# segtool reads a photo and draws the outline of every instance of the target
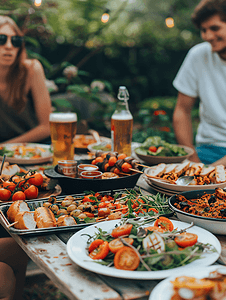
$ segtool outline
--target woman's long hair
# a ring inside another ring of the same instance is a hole
[[[6,79],[9,89],[9,97],[7,100],[8,105],[19,111],[19,112],[22,111],[25,106],[27,99],[27,97],[25,93],[25,88],[27,76],[28,71],[24,63],[26,58],[27,58],[27,55],[25,47],[25,43],[23,42],[19,50],[16,58],[15,61],[10,68],[9,72]],[[7,16],[0,16],[0,27],[1,27],[6,24],[7,24],[12,27],[12,28],[16,33],[16,35],[20,36],[24,36],[22,32],[14,21],[14,20]]]

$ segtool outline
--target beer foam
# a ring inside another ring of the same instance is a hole
[[[114,115],[113,114],[112,119],[117,120],[132,120],[133,118],[133,116],[129,114],[121,114],[119,115]]]
[[[52,122],[76,122],[77,120],[77,114],[75,113],[51,113],[49,117],[49,121]]]

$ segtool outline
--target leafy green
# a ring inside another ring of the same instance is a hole
[[[172,144],[169,143],[161,139],[161,137],[157,136],[151,136],[153,137],[148,137],[141,145],[140,147],[136,148],[135,152],[138,154],[144,155],[159,156],[165,156],[169,157],[176,156],[182,156],[187,155],[187,152],[182,147]],[[155,146],[157,149],[157,151],[155,152],[150,151],[149,149],[151,146]]]

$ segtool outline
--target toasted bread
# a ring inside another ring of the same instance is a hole
[[[215,167],[215,173],[216,183],[221,183],[226,181],[226,178],[225,169],[224,165],[219,165]]]
[[[164,172],[164,174],[168,174],[175,171],[175,170],[178,165],[179,164],[168,164],[167,163],[166,168]]]
[[[57,226],[70,226],[75,225],[77,224],[75,220],[72,216],[64,215],[63,215],[59,217],[57,221]]]
[[[201,173],[202,169],[204,166],[204,164],[202,163],[196,163],[192,164],[190,168],[189,167],[187,175],[193,176],[195,175],[199,175]]]
[[[178,175],[178,177],[184,173],[186,172],[190,165],[190,164],[189,160],[188,162],[186,162],[179,164],[178,165],[175,170],[174,173]]]
[[[209,166],[207,167],[203,167],[202,170],[199,175],[202,176],[207,176],[211,174],[209,173],[212,173],[215,169],[215,167],[213,166]]]
[[[163,174],[164,174],[166,168],[166,164],[165,163],[161,163],[156,166],[148,168],[149,169],[147,173],[146,172],[147,177],[159,177]]]

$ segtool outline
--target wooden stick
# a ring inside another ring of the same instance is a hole
[[[18,223],[18,221],[14,221],[16,222],[10,224],[10,225],[7,226],[7,228],[9,228],[13,226]]]
[[[137,163],[138,166],[147,167],[145,168],[150,168],[150,166],[142,165],[144,164]]]
[[[143,174],[143,172],[132,168],[129,168],[129,170],[139,173]]]
[[[110,211],[113,212],[125,210],[128,210],[128,207],[123,207],[125,208],[120,208],[112,210]]]
[[[0,209],[0,214],[1,214],[4,220],[4,221],[6,224],[6,226],[9,226],[7,224],[9,224],[9,221],[8,220],[2,211]]]

